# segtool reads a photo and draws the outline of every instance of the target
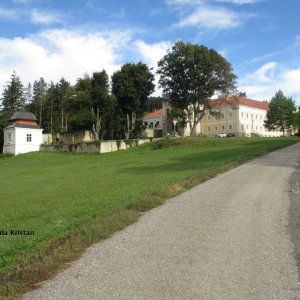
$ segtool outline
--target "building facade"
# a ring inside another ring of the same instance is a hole
[[[29,152],[39,151],[41,143],[43,142],[42,129],[38,126],[36,117],[32,113],[24,111],[20,111],[13,114],[13,115],[10,119],[10,123],[4,130],[4,140],[3,153],[16,155]]]
[[[212,112],[207,112],[201,120],[201,128],[202,134],[207,136],[212,137],[222,133],[232,133],[237,136],[246,137],[256,136],[267,137],[277,137],[283,134],[279,131],[270,131],[265,128],[264,123],[269,107],[268,102],[254,100],[243,97],[235,97],[231,96],[224,100],[217,99],[211,101]]]
[[[237,136],[246,137],[256,136],[267,137],[277,137],[283,134],[279,131],[270,131],[265,128],[264,124],[269,106],[267,101],[260,101],[249,99],[245,97],[240,97],[232,96],[225,99],[219,99],[211,100],[211,111],[206,112],[198,125],[197,124],[195,135],[214,137],[222,133],[226,134],[231,133]],[[163,108],[155,112],[145,115],[143,119],[146,130],[152,128],[154,131],[157,127],[162,130],[162,136],[169,135],[190,136],[190,127],[188,123],[184,128],[180,128],[178,120],[168,117],[171,106],[164,101]]]

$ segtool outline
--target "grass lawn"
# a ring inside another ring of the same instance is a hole
[[[218,139],[185,138],[162,140],[124,151],[102,154],[44,153],[46,152],[31,153],[14,157],[0,157],[0,231],[21,230],[33,230],[35,235],[29,236],[0,235],[0,294],[12,296],[36,286],[37,282],[44,280],[61,268],[68,262],[78,257],[87,246],[111,235],[114,231],[119,230],[136,220],[141,212],[158,205],[168,198],[258,155],[292,144],[300,140],[295,138],[240,138]]]

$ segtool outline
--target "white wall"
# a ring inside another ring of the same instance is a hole
[[[4,138],[5,136],[4,144],[3,153],[8,153],[16,155],[29,152],[38,151],[39,151],[41,145],[43,141],[42,133],[43,129],[35,128],[27,128],[15,127],[8,129],[4,129]],[[11,143],[9,143],[8,139],[7,141],[8,133],[12,133],[13,138]],[[27,134],[31,134],[32,140],[31,138],[31,142],[27,142]]]
[[[239,130],[240,132],[244,132],[245,136],[246,136],[250,137],[252,132],[253,133],[258,134],[264,137],[277,137],[282,135],[282,133],[278,131],[267,131],[264,125],[264,122],[266,118],[267,111],[266,110],[254,108],[246,106],[240,105],[239,114],[239,126],[240,126]]]

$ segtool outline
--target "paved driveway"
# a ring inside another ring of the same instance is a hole
[[[295,222],[296,216],[289,211],[291,201],[296,208],[300,198],[300,194],[296,189],[300,179],[296,164],[300,162],[300,143],[254,160],[204,183],[170,200],[164,205],[148,212],[135,224],[116,234],[111,238],[89,248],[84,255],[67,270],[59,274],[41,288],[25,295],[25,299],[181,299],[300,299],[300,287],[294,246],[297,242]]]

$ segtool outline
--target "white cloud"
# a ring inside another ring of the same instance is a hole
[[[62,21],[62,15],[57,12],[52,12],[46,11],[48,12],[37,10],[32,10],[30,14],[30,19],[33,24],[48,25],[56,23],[61,23]]]
[[[24,38],[0,39],[0,92],[4,84],[9,80],[14,69],[25,84],[38,79],[42,76],[48,81],[58,81],[62,76],[74,84],[77,78],[82,76],[86,72],[90,73],[104,69],[110,74],[117,70],[122,59],[120,53],[130,41],[130,34],[127,32],[110,32],[102,33],[92,32],[90,33],[78,31],[62,30],[49,30]]]
[[[239,90],[246,91],[248,97],[259,100],[270,100],[280,88],[285,95],[293,98],[298,105],[300,105],[300,87],[299,83],[300,73],[300,68],[288,69],[283,69],[278,63],[274,62],[269,62],[261,67],[253,73],[247,75],[239,81]]]
[[[165,55],[167,54],[167,50],[172,48],[172,43],[166,41],[158,43],[150,44],[148,44],[141,40],[137,40],[139,41],[135,41],[134,45],[136,46],[137,51],[147,65],[148,64],[152,69],[153,67],[153,72],[157,72],[157,64],[160,59]],[[158,75],[155,75],[155,80],[156,90],[153,95],[158,96],[160,96],[162,92],[158,87],[158,79],[159,79]]]
[[[194,12],[180,20],[177,24],[178,27],[197,26],[212,29],[224,29],[236,27],[240,25],[240,17],[234,12],[224,8],[210,7],[204,7],[204,6],[196,9]]]
[[[172,48],[172,43],[170,42],[161,42],[152,44],[148,44],[141,40],[137,40],[134,44],[137,48],[138,53],[142,56],[145,62],[151,67],[155,69],[157,69],[157,64],[160,59],[165,55],[167,54],[167,50]]]

